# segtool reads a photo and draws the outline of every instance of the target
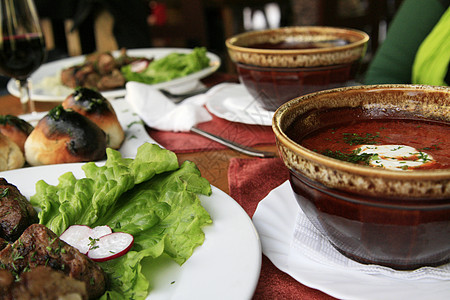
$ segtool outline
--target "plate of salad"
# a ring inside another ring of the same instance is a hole
[[[130,49],[125,52],[129,57],[136,58],[146,58],[152,60],[149,64],[143,67],[135,68],[130,65],[122,67],[120,71],[124,76],[127,81],[137,81],[150,84],[156,88],[175,89],[178,91],[186,91],[194,89],[199,86],[199,80],[213,73],[220,67],[221,61],[219,57],[215,54],[207,51],[202,47],[192,49],[184,48],[160,48]],[[74,89],[62,84],[61,77],[61,71],[74,66],[83,64],[86,60],[87,55],[83,55],[62,59],[44,64],[30,76],[31,98],[37,101],[63,101]],[[124,88],[104,91],[101,93],[108,98],[116,98],[123,97],[126,92]],[[13,95],[19,97],[20,93],[15,80],[11,79],[7,84],[8,91]],[[121,51],[115,51],[111,53],[115,57],[120,57]]]
[[[134,235],[134,244],[125,255],[103,262],[97,262],[107,274],[109,285],[102,299],[250,299],[258,282],[261,264],[261,253],[260,240],[251,220],[242,208],[228,195],[211,185],[200,173],[194,163],[188,162],[179,165],[175,154],[154,144],[145,143],[138,150],[135,159],[123,158],[118,151],[108,149],[107,161],[100,163],[82,163],[53,165],[8,171],[0,173],[9,183],[14,184],[39,212],[40,222],[59,235],[71,225],[81,224],[93,227],[107,225],[114,231],[125,232]]]

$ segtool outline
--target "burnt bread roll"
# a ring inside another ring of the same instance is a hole
[[[119,149],[125,137],[124,131],[113,108],[108,100],[98,92],[87,88],[78,88],[62,102],[62,106],[66,109],[71,109],[87,117],[101,128],[107,134],[107,148]]]
[[[24,144],[29,134],[30,134],[34,127],[26,121],[15,116],[9,115],[0,116],[0,133],[1,133],[8,137],[14,142],[18,145],[22,152],[24,152]]]
[[[47,115],[42,118],[27,139],[25,143],[25,157],[27,162],[32,166],[64,163],[68,163],[99,160],[104,158],[106,151],[106,135],[96,124],[84,116],[72,110],[66,110],[60,105],[51,110]]]
[[[0,133],[0,171],[10,170],[20,168],[25,164],[25,158],[23,153],[20,149],[18,145],[12,141],[9,137]]]

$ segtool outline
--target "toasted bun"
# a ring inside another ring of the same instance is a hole
[[[106,150],[106,135],[98,126],[87,118],[71,110],[64,110],[61,106],[57,106],[41,119],[27,139],[25,143],[25,155],[27,162],[31,165],[41,165],[78,162],[99,160],[104,158]]]
[[[62,106],[66,109],[71,109],[87,117],[103,130],[107,136],[107,146],[114,149],[120,148],[125,136],[124,131],[113,108],[108,100],[99,93],[93,90],[85,88],[78,88],[62,102]]]
[[[26,139],[33,129],[33,126],[27,122],[15,116],[9,115],[4,116],[0,116],[0,133],[1,133],[8,137],[14,142],[18,145],[22,152],[24,152],[24,144]]]
[[[25,159],[23,153],[17,144],[13,142],[10,138],[0,133],[0,171],[10,170],[13,169],[20,168],[25,164]]]

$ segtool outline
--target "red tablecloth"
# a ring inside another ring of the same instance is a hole
[[[260,200],[262,200],[270,191],[278,186],[288,179],[288,172],[280,158],[266,159],[243,159],[233,158],[230,162],[228,174],[230,196],[236,200],[244,209],[250,217],[252,217]],[[290,276],[276,268],[267,257],[263,255],[262,266],[260,278],[253,299],[333,299],[332,297],[318,290],[310,288],[298,282]]]
[[[226,120],[217,117],[213,115],[212,121],[201,123],[196,126],[204,130],[230,140],[246,146],[254,146],[271,144],[275,144],[275,137],[271,127],[267,126],[249,125],[241,123],[230,122]],[[165,148],[177,153],[186,153],[211,150],[216,150],[225,149],[226,147],[222,145],[194,133],[186,132],[171,132],[149,129],[148,131],[151,137]]]

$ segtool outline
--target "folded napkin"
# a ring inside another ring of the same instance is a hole
[[[271,190],[277,187],[285,181],[288,177],[288,171],[281,159],[277,158],[253,159],[246,159],[234,158],[230,160],[228,172],[229,195],[234,199],[242,206],[249,216],[252,216],[260,200],[264,198]]]
[[[126,94],[125,99],[139,116],[149,127],[165,131],[171,131],[178,132],[189,131],[191,127],[203,122],[211,121],[212,117],[204,106],[207,99],[207,95],[197,95],[185,100],[179,104],[175,104],[158,90],[149,85],[137,82],[128,82],[126,85]],[[213,88],[205,94],[211,93],[215,93]]]

